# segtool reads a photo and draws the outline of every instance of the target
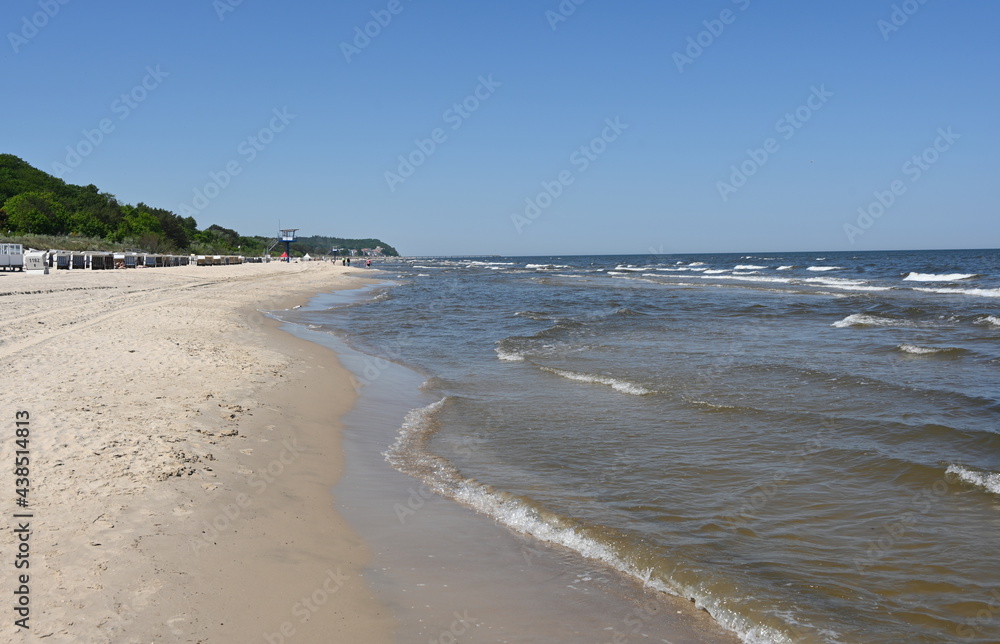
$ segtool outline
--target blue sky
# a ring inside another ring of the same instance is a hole
[[[93,184],[129,203],[143,202],[252,234],[272,235],[280,223],[308,234],[382,238],[407,254],[555,254],[999,247],[1000,220],[992,193],[999,164],[1000,11],[994,2],[844,0],[836,3],[747,0],[697,2],[578,0],[471,2],[404,0],[287,3],[229,0],[158,3],[64,0],[8,0],[0,11],[6,41],[0,46],[6,89],[1,150],[76,184]]]

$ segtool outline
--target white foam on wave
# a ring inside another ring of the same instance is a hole
[[[703,272],[707,275],[714,275],[726,273],[731,272],[727,269],[723,270],[724,269],[708,269]]]
[[[546,270],[567,269],[572,267],[567,265],[547,264],[526,264],[524,268],[531,269],[542,270]]]
[[[978,276],[975,274],[962,274],[958,273],[944,274],[930,274],[910,272],[903,279],[906,281],[918,281],[931,282],[936,281],[951,282],[964,280],[973,278]]]
[[[864,314],[852,314],[841,320],[830,325],[836,328],[846,328],[854,326],[899,326],[902,324],[899,320]]]
[[[876,292],[892,290],[891,287],[861,286],[862,285],[826,285],[829,287],[842,290],[853,291]]]
[[[990,472],[979,472],[957,465],[950,465],[945,472],[954,476],[965,482],[982,488],[994,494],[1000,495],[1000,473]]]
[[[733,270],[738,271],[751,271],[762,270],[767,268],[767,266],[763,266],[750,264],[743,264],[739,265],[736,265]]]
[[[614,270],[619,271],[641,272],[649,269],[646,268],[637,267],[633,265],[620,265],[616,266]]]
[[[1000,297],[1000,289],[975,289],[953,288],[915,288],[912,290],[923,292],[951,295],[968,295],[980,297]]]
[[[983,318],[976,320],[975,324],[980,324],[996,326],[1000,326],[1000,318],[994,316],[988,315]]]
[[[656,268],[655,270],[659,271],[670,272],[698,272],[707,271],[708,269],[704,267],[676,267],[674,268]]]
[[[782,265],[777,268],[777,270],[789,270],[795,267],[792,265]]]
[[[775,277],[762,276],[756,273],[733,273],[729,275],[711,276],[702,275],[701,279],[724,279],[728,280],[752,282],[771,283],[792,283],[791,279]]]
[[[860,291],[868,291],[875,292],[891,290],[891,287],[884,287],[872,286],[869,282],[862,280],[857,280],[846,278],[819,277],[813,278],[805,278],[803,282],[814,284],[819,284],[843,290]]]
[[[703,266],[706,264],[703,262],[692,262],[688,265],[691,266]]]
[[[947,348],[925,347],[909,344],[901,344],[897,347],[901,352],[917,355],[929,355],[949,351]]]
[[[651,394],[656,392],[641,386],[634,383],[605,376],[579,373],[550,367],[541,367],[542,370],[559,376],[571,380],[590,383],[607,385],[622,393],[639,396],[644,395]]]
[[[844,270],[843,267],[835,266],[812,266],[807,268],[808,271],[821,272],[837,270]]]
[[[505,350],[499,347],[494,349],[498,358],[500,361],[519,362],[524,361],[524,356],[519,353]]]

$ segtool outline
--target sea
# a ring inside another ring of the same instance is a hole
[[[745,642],[1000,642],[1000,251],[996,250],[841,252],[385,259],[370,276],[379,282],[358,297],[312,308],[299,317],[312,330],[333,335],[370,359],[352,379],[359,391],[378,380],[387,364],[416,372],[424,404],[409,410],[380,447],[379,459],[443,497],[490,518],[521,537],[549,545],[652,590],[689,599]]]

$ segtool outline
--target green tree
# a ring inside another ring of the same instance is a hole
[[[108,234],[108,228],[105,223],[92,214],[81,212],[76,212],[69,216],[68,227],[70,233],[87,237],[100,238],[105,238]]]
[[[137,239],[144,235],[151,233],[162,235],[162,228],[158,219],[151,214],[143,210],[132,209],[126,213],[113,236],[115,241],[122,241],[126,239]]]
[[[32,191],[19,194],[10,198],[4,203],[3,208],[7,215],[6,226],[17,233],[26,234],[37,234],[60,235],[68,232],[68,218],[65,210],[52,193]]]

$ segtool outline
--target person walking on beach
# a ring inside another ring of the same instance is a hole
[[[367,259],[366,262],[366,268],[371,268],[371,265],[372,263],[370,259]]]

